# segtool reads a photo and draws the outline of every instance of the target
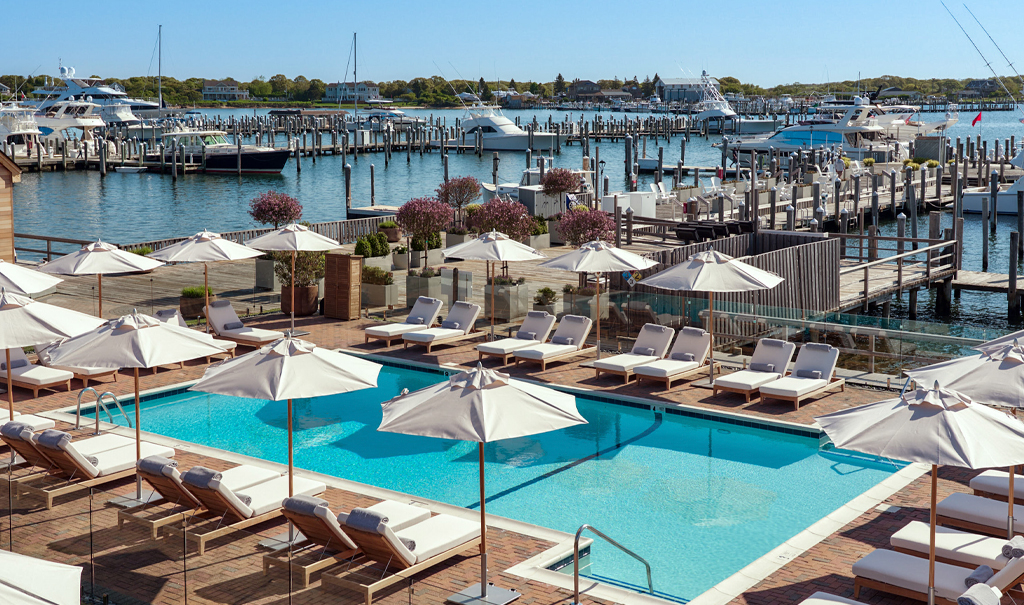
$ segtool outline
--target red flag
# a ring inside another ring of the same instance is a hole
[[[972,127],[974,127],[977,123],[981,121],[982,117],[982,112],[978,112],[980,113],[972,120]]]

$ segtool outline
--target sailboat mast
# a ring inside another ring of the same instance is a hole
[[[158,25],[158,110],[162,108],[162,25]]]
[[[353,80],[354,108],[354,118],[356,123],[356,127],[358,130],[358,102],[357,85],[358,81],[357,72],[357,35],[354,31],[353,36]]]

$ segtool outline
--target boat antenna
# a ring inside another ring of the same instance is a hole
[[[357,124],[358,129],[358,95],[357,91],[358,89],[357,66],[357,33],[353,31],[353,51],[352,49],[353,57],[353,86],[354,108],[354,119]]]
[[[442,77],[452,90],[455,97],[463,106],[463,107],[467,112],[469,110],[462,98],[459,95],[459,94],[452,84],[447,78],[441,69],[437,64],[436,61],[432,61],[432,62],[438,70]],[[452,65],[456,72],[458,75],[458,70]],[[461,74],[459,74],[459,75],[461,79]],[[451,65],[451,62],[448,63]]]
[[[1024,113],[1024,109],[1020,108],[1015,99],[984,55],[976,44],[950,10],[944,1],[940,0],[940,2],[954,21],[971,43],[1004,91],[1018,109]]]
[[[1003,57],[1007,62],[1008,67],[1010,67],[1024,86],[1024,78],[1017,71],[1014,65],[1002,50],[987,30],[981,23],[968,6],[964,3],[964,7],[969,13]]]
[[[162,24],[158,26],[158,117],[160,112],[163,108],[162,97]]]

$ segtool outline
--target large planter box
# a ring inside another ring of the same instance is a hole
[[[588,317],[595,321],[598,321],[597,310],[597,295],[592,295],[588,296],[565,294],[563,302],[563,310],[562,315],[576,315]],[[600,319],[607,319],[609,316],[609,306],[610,300],[608,292],[602,292],[600,296]]]
[[[529,236],[525,243],[535,249],[548,248],[551,246],[550,237],[550,233],[545,234]]]
[[[361,297],[362,305],[366,307],[380,307],[397,306],[398,302],[399,288],[398,284],[384,285],[377,285],[362,283]]]
[[[397,260],[400,255],[395,255],[395,267],[401,269],[418,268],[423,266],[423,251],[410,251],[407,260],[408,265],[402,268]],[[443,256],[440,249],[432,249],[427,252],[427,266],[436,266],[443,263]]]
[[[402,254],[393,253],[392,257],[393,261],[393,265],[395,270],[408,270],[410,261],[410,256],[408,253]]]
[[[533,308],[534,311],[542,311],[546,312],[550,315],[554,316],[558,316],[558,309],[559,305],[557,301],[553,303],[548,305],[542,305],[534,303]]]
[[[204,310],[205,302],[205,298],[179,297],[179,309],[182,316],[186,319],[194,319],[205,316]],[[211,294],[209,300],[211,304],[217,300],[215,295]]]
[[[258,258],[255,261],[255,285],[257,289],[273,291],[279,291],[282,285],[276,276],[274,269],[275,265],[275,260],[262,259]]]
[[[424,278],[410,275],[406,277],[406,307],[412,307],[420,296],[425,296],[433,298],[439,298],[442,291],[442,278],[439,276],[428,278]]]
[[[530,301],[527,284],[519,285],[500,285],[494,286],[494,317],[497,319],[512,320],[525,317],[530,309]],[[485,285],[483,293],[485,304],[484,314],[487,318],[491,318],[491,303],[492,297],[490,285]]]
[[[458,285],[457,300],[462,301],[467,301],[471,299],[473,295],[473,275],[471,271],[461,269],[458,273]],[[451,297],[454,272],[453,269],[441,268],[441,299],[445,302],[446,306],[450,308],[452,303]]]
[[[400,241],[402,236],[401,229],[397,227],[389,228],[382,227],[378,227],[378,231],[385,234],[389,243],[396,243]]]
[[[319,302],[318,298],[319,290],[318,286],[298,286],[294,288],[295,316],[307,316],[315,314],[318,310],[319,306]],[[291,292],[293,288],[289,286],[282,286],[281,291],[281,308],[283,313],[290,314],[292,310],[292,300]]]
[[[559,230],[560,220],[548,220],[549,238],[549,243],[552,245],[564,245],[565,241],[562,237]]]
[[[392,271],[393,261],[393,254],[389,253],[388,255],[380,257],[364,257],[363,262],[363,267],[376,267],[388,271]]]
[[[446,248],[461,244],[475,238],[475,236],[471,234],[459,234],[445,233],[445,246]]]

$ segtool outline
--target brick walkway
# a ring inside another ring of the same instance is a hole
[[[181,545],[173,538],[149,541],[147,531],[134,527],[117,530],[115,509],[101,505],[108,495],[97,495],[90,514],[89,498],[82,493],[58,499],[59,506],[48,512],[29,496],[14,504],[14,551],[84,566],[83,584],[90,586],[90,516],[93,529],[91,546],[97,585],[117,603],[181,603],[186,590]],[[872,548],[888,546],[888,536],[911,519],[927,520],[928,478],[926,474],[886,501],[900,510],[884,513],[872,510],[821,542],[736,599],[735,603],[796,603],[818,589],[844,596],[852,596],[851,564]],[[742,398],[723,394],[713,398],[709,390],[680,384],[667,393],[662,387],[625,385],[616,377],[593,378],[593,370],[579,366],[593,354],[540,371],[538,366],[507,367],[514,376],[611,392],[803,424],[813,423],[812,416],[884,398],[885,392],[855,388],[805,403],[798,412],[785,403],[745,404]],[[188,555],[187,595],[191,603],[284,603],[288,596],[287,575],[277,568],[264,578],[256,541],[280,533],[286,525],[278,521],[253,528],[255,534],[217,541],[204,557]],[[400,344],[387,348],[381,343],[363,344],[362,328],[375,322],[364,320],[345,322],[311,318],[297,320],[297,326],[312,333],[304,338],[326,347],[344,347],[429,363],[476,364],[475,341],[426,353],[422,346],[403,350]],[[519,588],[524,594],[518,603],[539,605],[570,601],[571,592],[500,572],[549,548],[551,543],[493,527],[489,533],[491,580],[502,586]],[[442,603],[446,595],[472,583],[479,572],[479,558],[471,552],[381,593],[375,603]],[[75,404],[78,386],[71,392],[46,392],[33,401],[29,392],[15,388],[15,408],[22,413],[48,411]],[[140,383],[145,390],[201,377],[206,364],[191,363],[181,370],[144,371]],[[295,591],[292,603],[358,603],[355,593],[324,592],[315,577],[310,589]],[[374,499],[331,487],[325,496],[336,511],[371,503]],[[944,469],[940,474],[940,498],[954,491],[965,491],[970,473]],[[183,469],[198,464],[222,469],[232,465],[184,451],[177,456]],[[120,396],[132,393],[131,373],[123,370],[118,382],[103,385]],[[283,316],[270,316],[252,324],[275,330],[288,326]],[[903,601],[866,590],[862,602],[894,603]],[[134,489],[132,480],[119,481],[111,491],[126,493]],[[8,520],[3,519],[0,545],[8,546]],[[486,367],[497,367],[494,360],[483,362]],[[4,502],[9,494],[0,490]]]

